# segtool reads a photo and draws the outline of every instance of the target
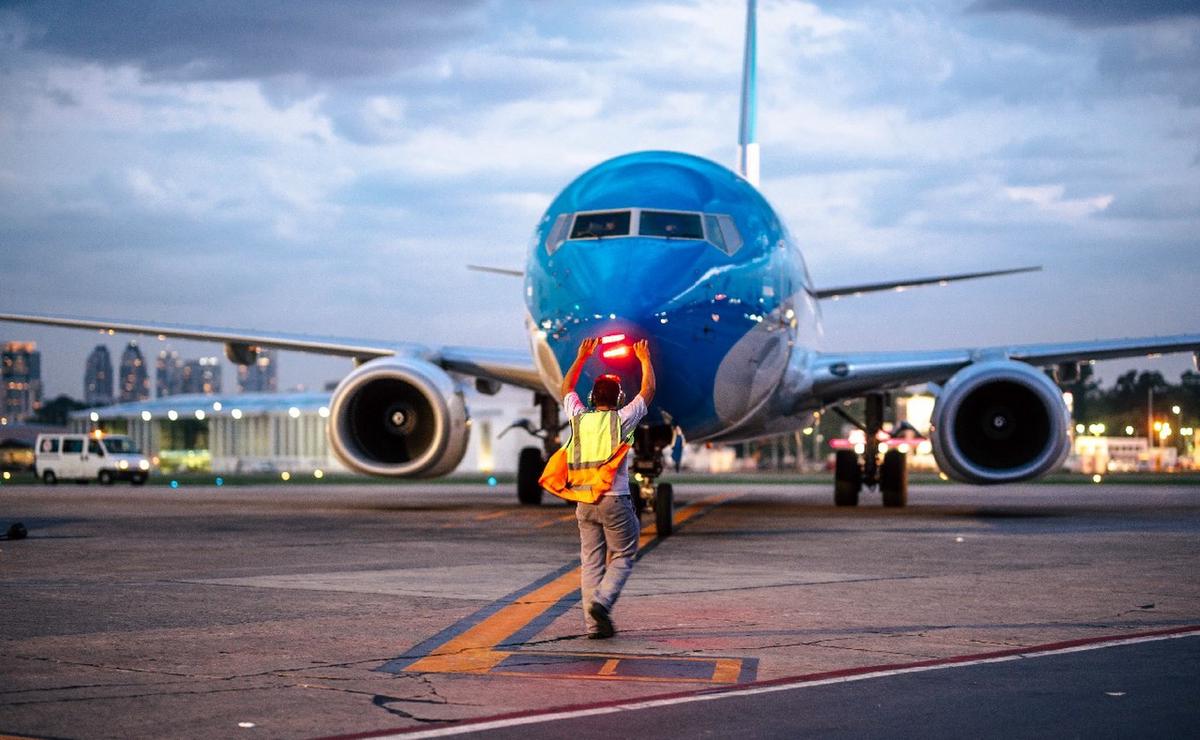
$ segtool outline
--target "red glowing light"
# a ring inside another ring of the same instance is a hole
[[[601,338],[601,344],[609,344],[617,342],[624,341],[627,335],[623,334],[617,334],[607,335]]]
[[[626,344],[603,351],[602,356],[607,359],[622,357],[628,356],[630,349]]]

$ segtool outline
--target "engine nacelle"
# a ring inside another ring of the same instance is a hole
[[[1060,466],[1068,453],[1070,415],[1060,391],[1046,375],[1028,364],[1007,360],[977,362],[959,371],[946,383],[935,404],[930,435],[935,457],[942,471],[956,480],[978,484],[1009,483],[1035,478]]]
[[[343,379],[333,393],[327,434],[333,450],[347,466],[367,474],[394,477],[432,477],[449,473],[459,465],[466,451],[469,435],[467,410],[460,388],[446,372],[431,363],[415,358],[380,358],[361,365]]]

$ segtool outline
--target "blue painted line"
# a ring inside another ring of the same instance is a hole
[[[374,670],[377,672],[400,673],[413,663],[433,653],[437,648],[495,614],[501,609],[578,567],[580,562],[576,560],[553,571],[533,582],[491,603],[408,650]]]
[[[736,683],[740,684],[753,682],[757,679],[758,659],[746,657],[739,659],[742,661],[741,670]]]

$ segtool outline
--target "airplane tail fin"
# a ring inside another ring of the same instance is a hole
[[[755,186],[759,186],[760,172],[759,146],[757,140],[757,122],[756,118],[757,100],[756,37],[756,0],[748,0],[741,97],[737,172]]]

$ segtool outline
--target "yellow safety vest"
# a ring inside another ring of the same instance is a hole
[[[567,500],[594,503],[612,488],[613,481],[630,448],[630,438],[622,438],[619,413],[614,410],[581,413],[571,419],[571,439],[549,460],[540,482],[544,489]]]

